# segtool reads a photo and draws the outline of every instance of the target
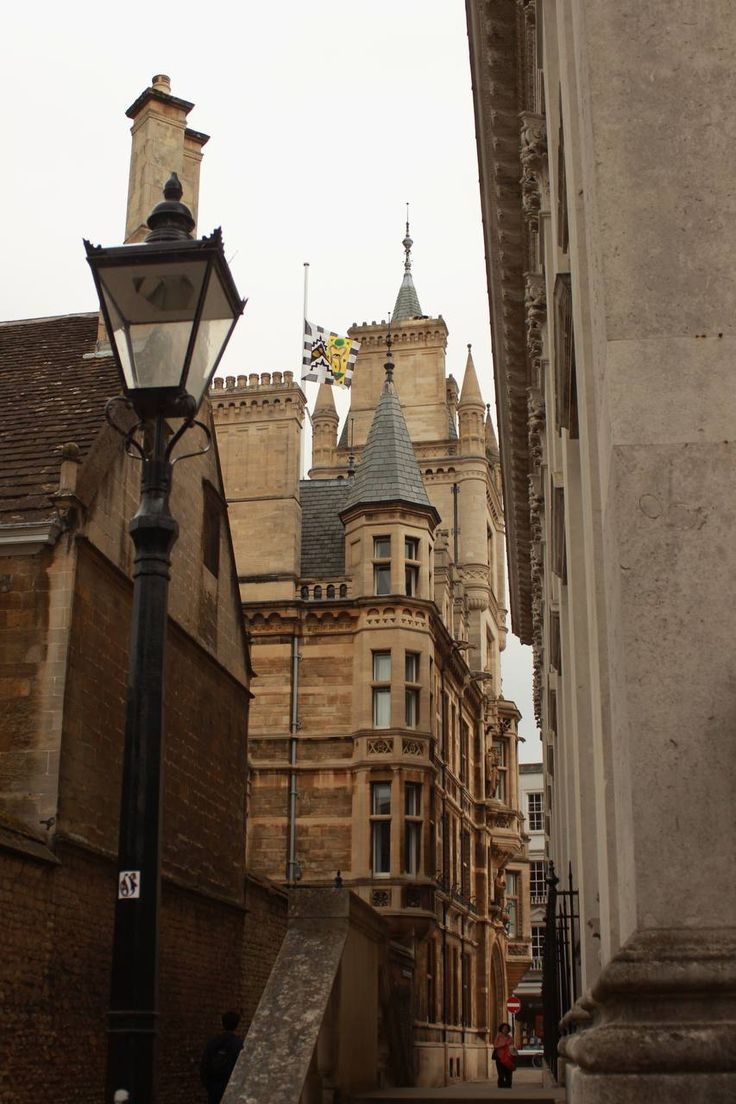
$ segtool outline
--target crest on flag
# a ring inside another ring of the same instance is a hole
[[[302,380],[320,382],[341,386],[350,387],[353,370],[360,343],[332,332],[305,320],[304,337]]]

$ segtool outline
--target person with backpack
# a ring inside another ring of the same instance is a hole
[[[200,1065],[201,1080],[208,1093],[208,1104],[220,1104],[224,1092],[239,1054],[243,1047],[243,1041],[235,1032],[240,1020],[239,1014],[235,1012],[227,1012],[222,1015],[222,1032],[212,1037],[205,1046]]]

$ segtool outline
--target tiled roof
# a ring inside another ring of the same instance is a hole
[[[412,276],[410,271],[405,271],[395,304],[392,320],[394,323],[421,317],[422,313]]]
[[[424,486],[401,407],[393,385],[389,384],[381,394],[356,474],[350,483],[345,506],[382,502],[399,501],[427,507],[431,505]]]
[[[352,481],[342,480],[301,480],[300,485],[300,496],[302,509],[301,577],[326,577],[345,574],[344,547],[344,527],[339,515],[345,504],[345,500]]]
[[[41,521],[53,515],[49,498],[58,488],[61,459],[60,446],[74,441],[79,447],[83,459],[102,425],[104,402],[120,390],[112,357],[83,359],[83,354],[94,351],[98,314],[83,314],[0,323],[0,524]]]

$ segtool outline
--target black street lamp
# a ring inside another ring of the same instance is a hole
[[[174,173],[164,188],[164,199],[147,219],[150,232],[143,244],[106,248],[85,245],[124,394],[108,402],[107,420],[125,436],[127,451],[142,461],[141,500],[129,529],[135,548],[133,593],[119,842],[119,860],[108,1031],[107,1100],[154,1104],[154,1059],[157,1019],[164,665],[171,550],[178,536],[178,524],[168,509],[173,466],[172,451],[187,429],[196,424],[205,432],[209,449],[209,430],[194,418],[243,308],[224,255],[220,230],[201,240],[191,239],[194,222],[188,208],[181,202],[182,188]],[[111,418],[115,403],[125,403],[137,415],[135,424],[125,432]],[[174,432],[166,419],[183,419]]]

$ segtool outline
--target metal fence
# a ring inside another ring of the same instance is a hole
[[[558,1047],[560,1036],[560,1021],[572,1007],[580,994],[580,924],[579,895],[573,884],[572,864],[568,868],[568,889],[559,889],[560,881],[550,860],[547,881],[548,890],[542,972],[542,994],[544,1025],[544,1057],[553,1074],[557,1078]]]

